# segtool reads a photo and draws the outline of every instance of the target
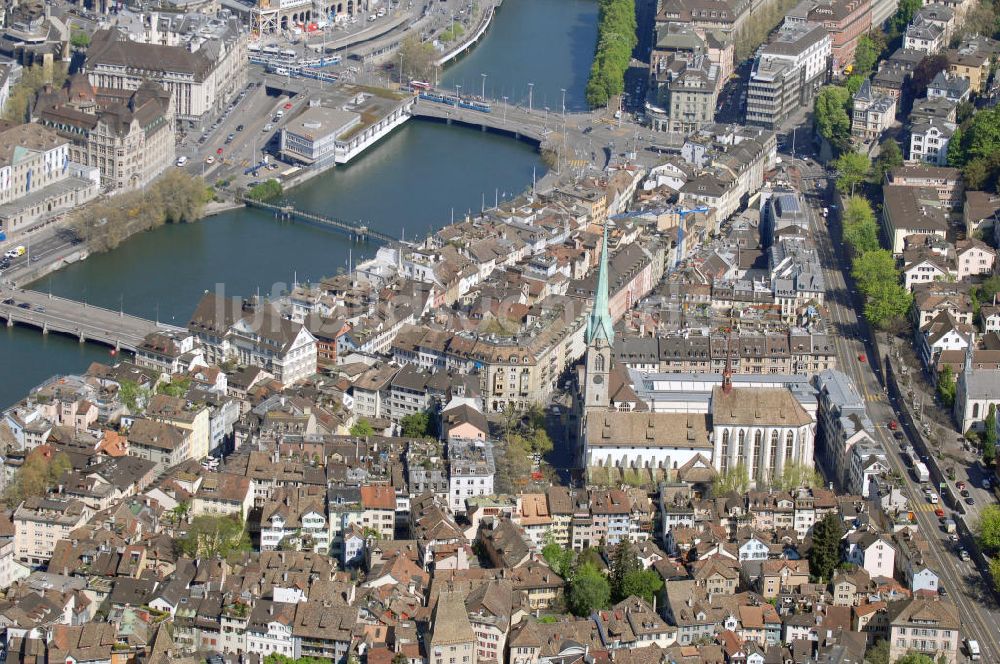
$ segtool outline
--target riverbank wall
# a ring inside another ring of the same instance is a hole
[[[473,46],[486,32],[492,23],[496,10],[502,5],[502,0],[497,0],[494,4],[489,7],[483,17],[476,29],[469,38],[463,40],[459,46],[448,52],[441,58],[436,61],[435,65],[440,67],[457,58]]]

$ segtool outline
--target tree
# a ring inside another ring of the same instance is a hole
[[[401,61],[400,74],[400,84],[406,83],[411,80],[430,81],[433,77],[435,64],[437,56],[436,51],[432,43],[428,42],[422,42],[417,35],[411,34],[404,39],[399,50],[399,57]]]
[[[119,398],[124,406],[128,409],[129,414],[137,414],[145,407],[150,395],[148,389],[140,387],[137,382],[129,379],[123,379],[119,381]]]
[[[963,146],[964,136],[964,132],[962,126],[958,126],[948,143],[947,154],[948,165],[952,167],[959,168],[963,167],[967,161],[967,157]]]
[[[652,604],[656,595],[664,586],[663,580],[655,570],[638,569],[626,575],[623,581],[622,592],[622,599],[634,596],[639,597]]]
[[[551,439],[544,428],[536,428],[533,433],[530,440],[531,448],[533,453],[544,456],[552,452],[554,445]]]
[[[877,643],[867,649],[865,655],[865,664],[890,664],[889,655],[890,650],[888,641],[884,639],[880,639]]]
[[[359,438],[367,438],[374,435],[375,431],[370,422],[364,418],[360,418],[349,430],[350,435]]]
[[[864,76],[854,73],[847,78],[844,84],[851,96],[855,95],[866,80]]]
[[[946,55],[936,54],[924,57],[915,67],[913,71],[909,82],[911,98],[915,99],[920,98],[926,95],[928,85],[930,84],[938,73],[947,70],[949,64]]]
[[[632,54],[637,42],[637,29],[634,0],[599,0],[599,18],[597,46],[586,90],[586,97],[589,105],[593,108],[606,106],[611,98],[622,94],[624,90],[624,75],[631,61]]]
[[[43,448],[35,448],[29,452],[13,480],[4,491],[4,501],[8,507],[16,507],[26,498],[43,496],[53,487],[60,482],[64,474],[72,469],[72,464],[68,456],[61,452],[54,454],[48,452]]]
[[[873,326],[883,330],[888,330],[899,326],[904,319],[912,304],[912,294],[903,285],[893,282],[886,282],[879,284],[868,293],[864,307],[865,316]]]
[[[889,35],[893,38],[903,33],[911,21],[915,13],[922,5],[922,0],[900,0],[895,14],[889,19],[888,26]]]
[[[253,200],[264,202],[272,201],[280,198],[283,194],[283,187],[281,183],[273,179],[269,179],[250,188],[247,193],[247,197]]]
[[[402,436],[409,438],[421,438],[429,435],[430,419],[428,413],[423,411],[404,416],[400,421]]]
[[[629,542],[626,540],[621,542],[615,547],[610,569],[610,584],[612,601],[618,602],[628,597],[625,586],[627,577],[631,574],[642,569],[637,557]]]
[[[80,31],[73,31],[70,42],[73,47],[77,49],[84,49],[88,47],[91,41],[90,37],[86,32]]]
[[[734,491],[737,493],[745,493],[750,490],[750,472],[745,463],[738,463],[727,471],[716,476],[712,483],[712,493],[717,496],[723,496]]]
[[[880,144],[880,151],[875,163],[875,174],[878,179],[879,184],[883,182],[887,173],[893,169],[902,166],[904,162],[903,155],[898,142],[892,138],[888,138]]]
[[[28,120],[28,110],[34,101],[39,91],[48,84],[57,89],[62,87],[67,75],[67,65],[63,62],[57,62],[50,68],[40,65],[23,68],[20,82],[12,87],[3,114],[4,119],[20,123]]]
[[[501,493],[517,493],[527,484],[532,468],[531,448],[529,442],[522,436],[518,434],[511,434],[506,440],[494,447],[495,457],[495,474],[496,492]]]
[[[961,26],[956,35],[959,39],[975,36],[982,36],[993,37],[998,30],[998,18],[995,8],[988,2],[979,2],[970,7]]]
[[[854,68],[852,74],[859,75],[864,79],[868,78],[874,70],[880,56],[885,49],[885,43],[883,35],[878,32],[873,32],[861,37],[858,42],[855,53]]]
[[[953,406],[956,393],[956,384],[954,372],[950,365],[946,365],[938,375],[937,392],[945,406],[949,408]]]
[[[874,213],[868,200],[861,196],[850,196],[844,201],[843,214],[843,239],[851,248],[855,255],[879,249],[878,228]]]
[[[895,261],[891,253],[885,249],[867,252],[857,257],[853,263],[851,273],[862,293],[869,295],[878,286],[885,283],[895,284],[898,280],[898,275],[895,265]]]
[[[849,193],[853,196],[855,186],[865,181],[872,168],[871,162],[868,156],[854,151],[848,151],[842,153],[834,162],[834,167],[837,172],[837,188],[844,193]]]
[[[995,447],[997,443],[997,432],[996,427],[997,423],[996,408],[996,404],[990,404],[987,416],[984,421],[984,437],[983,435],[984,444],[991,444]]]
[[[542,551],[543,558],[552,570],[561,576],[565,577],[569,574],[573,560],[573,553],[572,549],[564,547],[555,542],[554,538],[551,532],[547,532],[543,540],[544,544]]]
[[[798,488],[805,487],[823,487],[823,478],[814,468],[802,463],[789,462],[784,465],[781,475],[774,483],[776,487],[784,491],[791,491]]]
[[[603,608],[608,604],[610,597],[610,587],[608,581],[595,565],[589,563],[578,566],[570,581],[570,588],[568,596],[568,607],[573,614],[579,617],[586,617],[592,614],[595,610]]]
[[[241,519],[237,516],[227,515],[211,515],[205,514],[194,517],[185,534],[177,543],[180,552],[191,558],[228,558],[231,554],[250,551],[251,547],[248,534]]]
[[[814,103],[814,119],[816,130],[820,135],[830,143],[833,148],[839,152],[847,149],[851,139],[851,121],[848,109],[851,102],[851,94],[846,87],[829,85],[822,88],[819,92]]]
[[[1000,590],[1000,558],[991,558],[989,562],[989,570],[994,589]]]
[[[934,660],[929,656],[921,653],[909,652],[896,660],[896,664],[935,664]]]
[[[980,511],[980,516],[977,531],[977,537],[980,545],[986,553],[993,554],[1000,551],[1000,505],[990,504],[983,507]]]
[[[840,544],[844,531],[844,525],[841,518],[837,513],[829,514],[814,526],[812,547],[809,553],[810,572],[816,578],[828,582],[840,561]]]

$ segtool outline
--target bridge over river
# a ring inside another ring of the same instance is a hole
[[[153,332],[183,331],[183,328],[151,321],[119,311],[115,311],[32,290],[0,287],[0,317],[9,327],[17,324],[37,328],[43,333],[56,332],[76,337],[82,342],[88,341],[101,343],[120,350],[135,351],[147,335]]]

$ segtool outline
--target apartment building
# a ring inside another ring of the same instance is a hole
[[[13,515],[15,534],[14,539],[15,555],[19,561],[32,565],[44,565],[51,557],[57,543],[61,540],[69,539],[70,532],[86,523],[94,513],[81,500],[46,497],[29,497],[16,508]]]
[[[474,496],[492,495],[494,491],[494,481],[495,467],[492,442],[488,441],[472,440],[450,440],[448,444],[449,484],[449,506],[454,514],[463,514],[466,510],[466,500]]]
[[[884,131],[890,128],[895,121],[896,109],[896,99],[889,95],[883,95],[873,92],[870,80],[866,79],[853,98],[852,121],[851,129],[853,138],[858,142],[869,143],[878,141]]]
[[[931,117],[920,117],[911,120],[909,151],[909,161],[923,163],[935,166],[947,166],[948,145],[957,128],[957,124],[947,120]]]
[[[894,602],[889,607],[890,640],[890,660],[894,661],[911,651],[927,655],[936,662],[942,657],[947,664],[956,664],[959,656],[960,630],[960,617],[956,607],[950,600],[919,598]]]
[[[905,238],[911,235],[936,235],[944,240],[949,229],[947,215],[940,202],[936,190],[927,187],[885,186],[883,190],[884,202],[882,213],[883,232],[890,241],[890,249],[894,255],[902,255],[905,247]]]
[[[819,24],[810,22],[786,21],[774,35],[771,41],[760,50],[754,62],[747,93],[746,120],[748,124],[774,129],[780,125],[795,111],[804,106],[811,107],[814,96],[828,75],[832,40],[825,27]]]

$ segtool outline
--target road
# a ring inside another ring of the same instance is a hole
[[[859,356],[874,357],[877,350],[865,336],[856,312],[861,310],[860,303],[845,278],[847,262],[842,250],[836,252],[827,224],[819,212],[824,205],[829,182],[823,177],[822,167],[782,156],[799,167],[803,175],[803,190],[810,209],[827,284],[827,304],[835,331],[832,337],[836,345],[839,369],[849,376],[865,399],[870,417],[876,428],[874,435],[884,448],[890,465],[903,479],[902,489],[915,513],[919,530],[930,544],[927,564],[940,574],[941,583],[947,591],[947,597],[957,605],[962,616],[962,639],[971,638],[978,640],[983,653],[983,661],[1000,662],[1000,640],[997,633],[994,597],[983,575],[972,562],[962,562],[956,554],[956,546],[949,542],[919,484],[912,479],[901,457],[898,443],[891,436],[886,424],[891,420],[901,420],[894,406],[886,396],[872,366]]]

